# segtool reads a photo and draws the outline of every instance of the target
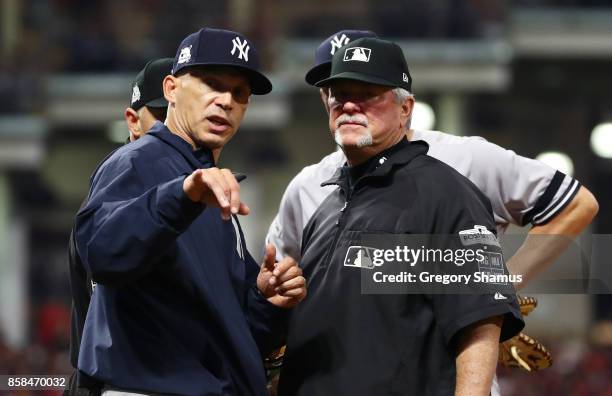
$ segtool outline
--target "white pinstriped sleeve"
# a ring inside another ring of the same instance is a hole
[[[524,216],[523,220],[523,224],[531,223],[535,225],[541,225],[547,223],[566,207],[568,203],[572,200],[580,188],[580,184],[577,180],[558,171],[557,171],[550,184],[549,187],[536,203],[533,209]],[[561,181],[559,185],[555,184],[557,179]]]
[[[319,163],[305,167],[297,174],[289,184],[282,197],[278,213],[270,227],[266,239],[266,243],[272,243],[277,248],[277,261],[287,255],[292,257],[299,262],[301,258],[301,245],[304,228],[318,207],[336,187],[332,186],[321,187],[321,183],[332,177],[335,172],[346,160],[342,152],[334,152],[323,158]]]
[[[300,196],[300,173],[289,183],[282,197],[278,212],[269,228],[266,238],[266,244],[273,244],[276,249],[276,260],[279,261],[285,256],[289,256],[293,258],[297,261],[301,260],[301,244],[302,230],[304,225],[302,222],[302,212]]]
[[[497,219],[502,218],[511,223],[523,226],[528,224],[539,225],[545,224],[556,216],[573,198],[581,186],[577,180],[558,171],[539,161],[518,155],[514,151],[508,150],[484,140],[472,141],[470,145],[473,157],[469,177],[491,201]]]

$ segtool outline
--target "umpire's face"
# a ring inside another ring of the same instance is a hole
[[[411,110],[411,103],[399,103],[391,88],[385,86],[352,80],[339,80],[333,82],[329,87],[329,95],[328,100],[330,129],[334,136],[337,143],[346,150],[357,149],[372,154],[379,152],[397,143],[404,134],[404,128]]]
[[[222,148],[235,134],[245,114],[248,105],[251,92],[248,79],[236,69],[230,67],[212,66],[200,67],[196,66],[187,69],[175,77],[167,76],[164,82],[165,95],[171,107],[173,115],[168,117],[168,124],[171,130],[187,139],[195,147],[206,147],[213,150]]]

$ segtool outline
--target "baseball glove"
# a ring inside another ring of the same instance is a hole
[[[552,357],[545,347],[539,342],[523,333],[519,333],[518,335],[500,344],[499,351],[499,362],[507,367],[520,368],[530,372],[540,370],[551,366],[552,362]]]
[[[286,346],[282,346],[282,347],[272,352],[268,357],[264,359],[264,367],[266,371],[266,375],[268,380],[267,388],[270,396],[276,396],[277,394],[278,383],[280,374],[280,370],[282,365]]]
[[[507,367],[521,368],[527,371],[537,371],[551,366],[552,362],[552,357],[545,347],[539,342],[533,338],[523,333],[521,333],[516,336],[500,344],[499,351],[499,362]],[[537,300],[532,297],[525,297],[517,295],[518,302],[520,307],[521,315],[526,316],[534,310],[537,306]]]
[[[533,297],[525,297],[518,295],[517,296],[518,302],[520,307],[521,315],[526,316],[534,310],[537,306],[537,300]]]
[[[264,368],[268,371],[272,371],[279,370],[282,365],[283,360],[285,352],[286,346],[282,346],[282,347],[273,351],[268,357],[264,359]]]

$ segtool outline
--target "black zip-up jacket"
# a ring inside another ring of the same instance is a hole
[[[488,229],[477,235],[477,240],[493,243],[486,249],[499,248],[494,237],[495,226],[489,201],[470,181],[445,164],[427,155],[427,143],[403,141],[354,168],[343,167],[327,184],[336,184],[340,187],[324,201],[305,228],[304,233],[301,265],[309,285],[309,295],[291,314],[286,355],[280,378],[279,395],[454,395],[456,373],[455,358],[457,336],[466,326],[490,317],[504,316],[501,339],[505,340],[519,332],[524,325],[511,283],[499,286],[497,298],[490,294],[365,294],[362,290],[363,277],[371,276],[376,269],[364,264],[366,251],[359,261],[350,258],[350,247],[361,247],[365,234],[377,234],[381,236],[416,235],[455,235],[458,242],[460,233]],[[454,249],[465,247],[460,244],[449,246]]]

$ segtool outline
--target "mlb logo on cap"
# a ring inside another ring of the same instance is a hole
[[[332,59],[330,76],[315,83],[318,88],[330,85],[333,81],[345,79],[353,80],[395,88],[402,88],[410,92],[412,81],[402,49],[395,43],[385,40],[369,37],[365,37],[350,42],[347,46],[336,52]]]
[[[354,61],[369,62],[371,51],[369,48],[359,47],[346,48],[344,56],[343,61],[347,62],[348,61]]]
[[[333,55],[350,42],[359,38],[368,37],[376,37],[375,33],[370,31],[354,30],[341,30],[324,40],[315,51],[315,65],[306,73],[305,80],[308,84],[312,85],[321,80],[328,77],[331,69],[331,63]]]

